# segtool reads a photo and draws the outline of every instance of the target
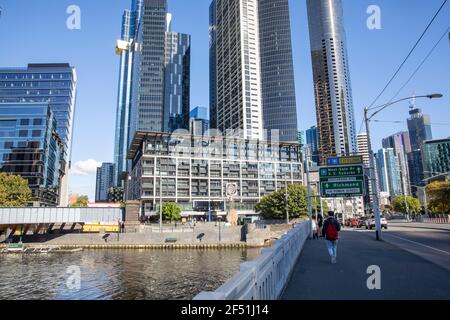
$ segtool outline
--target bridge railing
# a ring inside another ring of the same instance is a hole
[[[297,260],[310,233],[310,226],[309,222],[302,222],[296,226],[280,239],[276,241],[272,247],[263,249],[261,254],[256,260],[242,263],[238,274],[237,274],[214,292],[202,292],[195,297],[194,300],[275,300],[280,298],[290,278],[292,272]]]

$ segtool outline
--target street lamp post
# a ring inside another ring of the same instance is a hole
[[[369,149],[370,166],[369,173],[372,186],[372,189],[374,193],[373,199],[373,209],[375,218],[376,234],[376,240],[382,240],[381,227],[381,218],[379,208],[378,190],[375,175],[376,177],[374,160],[374,156],[371,143],[370,132],[370,120],[376,115],[388,107],[399,102],[407,100],[414,98],[427,98],[431,99],[436,98],[441,98],[444,96],[441,94],[432,94],[428,95],[418,96],[413,96],[401,99],[379,106],[368,108],[370,107],[364,107],[364,117],[366,128],[368,149]],[[374,109],[378,109],[373,114],[369,115],[369,111]]]
[[[310,226],[313,226],[312,225],[312,213],[311,194],[311,185],[309,167],[309,147],[307,144],[304,148],[305,152],[305,157],[306,161],[305,162],[305,166],[307,178],[307,182],[308,202],[308,213]],[[313,232],[312,227],[310,227],[310,239],[314,238],[313,237]]]
[[[160,196],[160,227],[160,233],[162,233],[162,178],[161,165],[159,169],[160,177],[160,186],[159,190]]]

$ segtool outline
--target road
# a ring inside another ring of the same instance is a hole
[[[286,289],[282,298],[288,300],[302,300],[317,299],[321,300],[364,299],[372,300],[385,299],[395,300],[412,299],[450,299],[450,270],[444,266],[450,263],[450,254],[445,252],[448,247],[448,231],[434,230],[421,230],[390,226],[389,230],[383,233],[385,241],[376,241],[374,231],[358,230],[346,230],[342,232],[338,248],[338,261],[337,265],[331,265],[327,252],[324,240],[309,240],[306,244],[294,269],[291,280]],[[381,271],[381,290],[368,290],[367,281],[370,275],[367,271],[368,267],[374,265],[379,266]],[[444,237],[443,244],[439,243],[439,237]],[[421,242],[417,244],[409,241]]]

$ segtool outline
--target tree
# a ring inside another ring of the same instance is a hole
[[[312,205],[313,215],[317,207],[317,212],[320,213],[321,207],[320,203],[319,198],[315,197],[312,197]],[[323,212],[325,215],[326,216],[328,211],[329,211],[328,203],[324,200],[322,198],[322,206]]]
[[[5,173],[0,173],[0,206],[5,207],[25,207],[32,199],[32,194],[31,190],[28,185],[28,181],[22,177],[13,175],[9,175]]]
[[[426,191],[429,198],[429,209],[434,213],[446,213],[450,212],[450,181],[438,181],[430,184],[426,187]]]
[[[255,206],[255,210],[261,214],[264,219],[286,219],[286,189],[284,188],[269,195],[264,196]],[[297,218],[308,215],[307,190],[304,186],[296,184],[288,186],[288,197],[287,206],[290,219],[291,218]]]
[[[87,207],[89,202],[89,200],[88,196],[84,195],[82,195],[77,198],[76,202],[71,205],[71,207]]]
[[[167,202],[169,203],[163,203],[162,210],[162,214],[165,219],[170,220],[171,224],[173,220],[179,220],[181,217],[181,208],[179,208],[177,204],[172,202]]]
[[[411,213],[416,214],[421,212],[421,205],[418,199],[414,198],[415,197],[408,196],[406,197],[406,201],[408,208],[406,206],[405,201],[405,197],[403,196],[398,196],[393,199],[392,207],[393,206],[394,211],[406,214],[406,213],[413,214]]]

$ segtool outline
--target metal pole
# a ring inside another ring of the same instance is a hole
[[[162,177],[161,166],[161,162],[160,164],[159,172],[160,174],[160,191],[159,189],[160,197],[160,228],[160,233],[162,233]]]
[[[288,184],[286,180],[285,200],[285,204],[286,216],[286,223],[289,224],[289,218],[288,201]]]
[[[308,200],[308,213],[310,226],[313,226],[312,225],[312,213],[311,194],[311,185],[310,181],[309,162],[309,147],[310,146],[306,145],[304,151],[305,149],[305,154],[306,162],[305,167],[307,175],[307,180]],[[314,238],[313,237],[313,232],[312,227],[310,227],[310,239]]]
[[[376,181],[375,176],[375,169],[374,156],[371,144],[370,131],[368,113],[368,109],[367,106],[364,110],[365,126],[366,124],[367,142],[369,151],[370,165],[369,172],[369,176],[371,180],[373,196],[373,208],[375,220],[376,232],[376,240],[382,240],[381,227],[381,219],[379,209],[378,190]]]

